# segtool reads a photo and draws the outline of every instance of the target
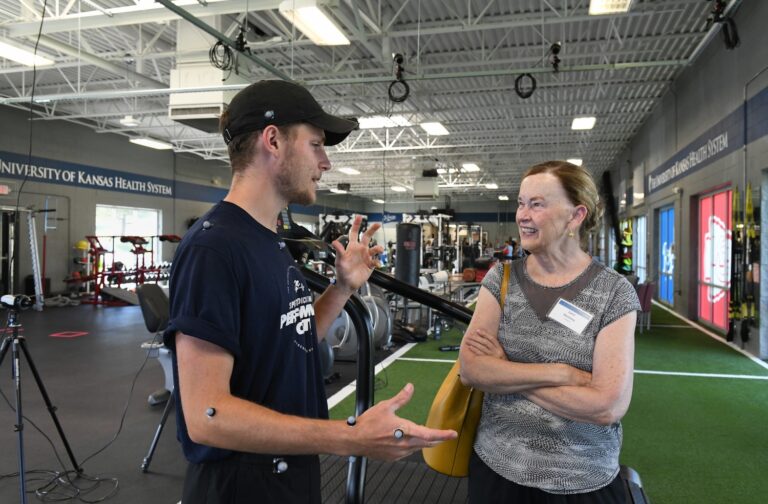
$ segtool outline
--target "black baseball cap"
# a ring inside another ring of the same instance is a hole
[[[260,130],[269,125],[277,126],[303,122],[308,123],[324,130],[326,139],[325,145],[335,145],[343,141],[351,131],[358,128],[358,120],[342,118],[326,113],[307,89],[298,84],[282,80],[263,80],[250,85],[238,92],[229,104],[227,122],[222,129],[225,143],[229,144],[233,139],[242,134]]]

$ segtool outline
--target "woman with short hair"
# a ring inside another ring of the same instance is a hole
[[[640,307],[635,290],[625,278],[591,258],[584,248],[589,233],[600,223],[601,210],[594,180],[584,168],[562,161],[550,161],[531,167],[522,178],[516,215],[522,247],[529,253],[524,259],[511,262],[506,299],[500,300],[502,269],[499,265],[485,277],[474,314],[463,340],[460,353],[462,381],[485,392],[482,414],[470,464],[469,493],[471,503],[517,502],[616,503],[625,501],[624,487],[618,475],[622,433],[620,420],[627,410],[631,399],[636,312]]]

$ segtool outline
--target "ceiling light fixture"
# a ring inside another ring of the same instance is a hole
[[[404,187],[400,186],[391,186],[391,190],[395,192],[405,192],[408,190]]]
[[[439,122],[426,122],[420,124],[423,130],[428,134],[434,136],[448,135],[449,131]]]
[[[374,203],[383,204],[386,202],[382,199],[374,199],[372,200]]]
[[[478,172],[480,171],[480,167],[475,163],[463,163],[462,166],[462,171],[465,172],[469,173],[474,172]]]
[[[131,115],[125,115],[124,117],[119,120],[120,124],[127,127],[134,127],[139,125],[140,124],[139,120],[135,118]]]
[[[82,10],[81,12],[68,14],[56,17],[56,19],[62,19],[95,18],[98,16],[106,16],[111,17],[117,14],[122,14],[142,12],[150,10],[161,10],[166,8],[154,0],[133,0],[132,4],[127,6],[103,8],[98,6],[95,2],[91,1],[90,5],[94,6],[96,10]],[[179,7],[200,5],[216,3],[221,3],[232,0],[173,0],[174,4]],[[68,3],[75,3],[71,1]]]
[[[581,117],[574,117],[571,128],[573,130],[592,130],[596,122],[596,117],[592,116],[585,116]]]
[[[590,0],[589,11],[588,10],[589,15],[601,15],[615,13],[623,13],[628,12],[634,0]]]
[[[582,166],[583,160],[580,158],[570,158],[566,160],[568,161],[567,162],[578,166]]]
[[[340,194],[347,194],[348,192],[348,191],[336,188],[331,188],[329,189],[331,193]]]
[[[443,188],[452,188],[473,187],[478,186],[474,183],[470,182],[466,183],[462,183],[454,181],[452,182],[445,183],[443,184],[439,184],[438,187]]]
[[[338,171],[345,174],[350,175],[360,175],[361,172],[356,169],[349,167],[340,167],[342,168],[338,168]]]
[[[498,185],[495,183],[486,183],[485,186],[488,189],[498,189]]]
[[[14,61],[27,66],[47,66],[55,64],[53,60],[37,55],[33,52],[4,42],[0,42],[0,57]]]
[[[146,147],[155,149],[160,150],[168,150],[174,148],[171,144],[164,142],[152,139],[138,137],[140,138],[131,138],[128,140],[132,143]]]
[[[349,45],[350,41],[342,32],[336,24],[320,9],[316,0],[285,0],[279,4],[279,12],[310,40],[316,44],[322,46]]]
[[[502,201],[507,201],[509,200],[509,196],[505,195],[500,195],[499,194],[498,199]]]
[[[403,115],[386,116],[382,116],[377,116],[363,117],[359,118],[359,129],[379,129],[384,128],[407,127],[412,125]]]

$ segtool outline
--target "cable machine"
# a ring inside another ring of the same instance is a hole
[[[461,272],[468,267],[473,267],[475,260],[482,255],[484,244],[487,240],[487,234],[480,225],[470,223],[464,224],[451,225],[455,232],[455,236],[456,258],[454,264],[457,272]]]

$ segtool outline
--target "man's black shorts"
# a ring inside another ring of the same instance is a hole
[[[320,483],[320,465],[318,456],[285,456],[281,458],[287,463],[287,470],[282,473],[275,472],[274,457],[266,455],[240,454],[223,460],[198,464],[189,464],[185,480],[182,500],[182,504],[250,504],[254,503],[277,504],[321,504]]]

